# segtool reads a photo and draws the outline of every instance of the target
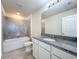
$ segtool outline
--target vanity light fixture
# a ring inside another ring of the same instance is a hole
[[[49,8],[56,4],[60,2],[62,0],[49,0],[49,4],[48,8]]]

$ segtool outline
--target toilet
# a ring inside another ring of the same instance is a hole
[[[32,50],[32,42],[30,41],[28,41],[24,43],[26,53],[27,52],[31,52]]]

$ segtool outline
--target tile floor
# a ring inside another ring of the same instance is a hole
[[[30,53],[26,53],[25,50],[25,48],[20,48],[22,49],[18,49],[7,53],[4,53],[1,59],[34,59],[34,58],[31,52]]]

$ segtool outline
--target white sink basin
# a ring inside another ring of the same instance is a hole
[[[45,38],[43,38],[43,40],[50,41],[55,41],[55,39]]]

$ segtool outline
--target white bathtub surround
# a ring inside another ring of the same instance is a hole
[[[3,54],[5,52],[9,52],[16,49],[24,47],[24,43],[30,40],[30,38],[28,37],[22,37],[18,38],[8,39],[3,42]]]

